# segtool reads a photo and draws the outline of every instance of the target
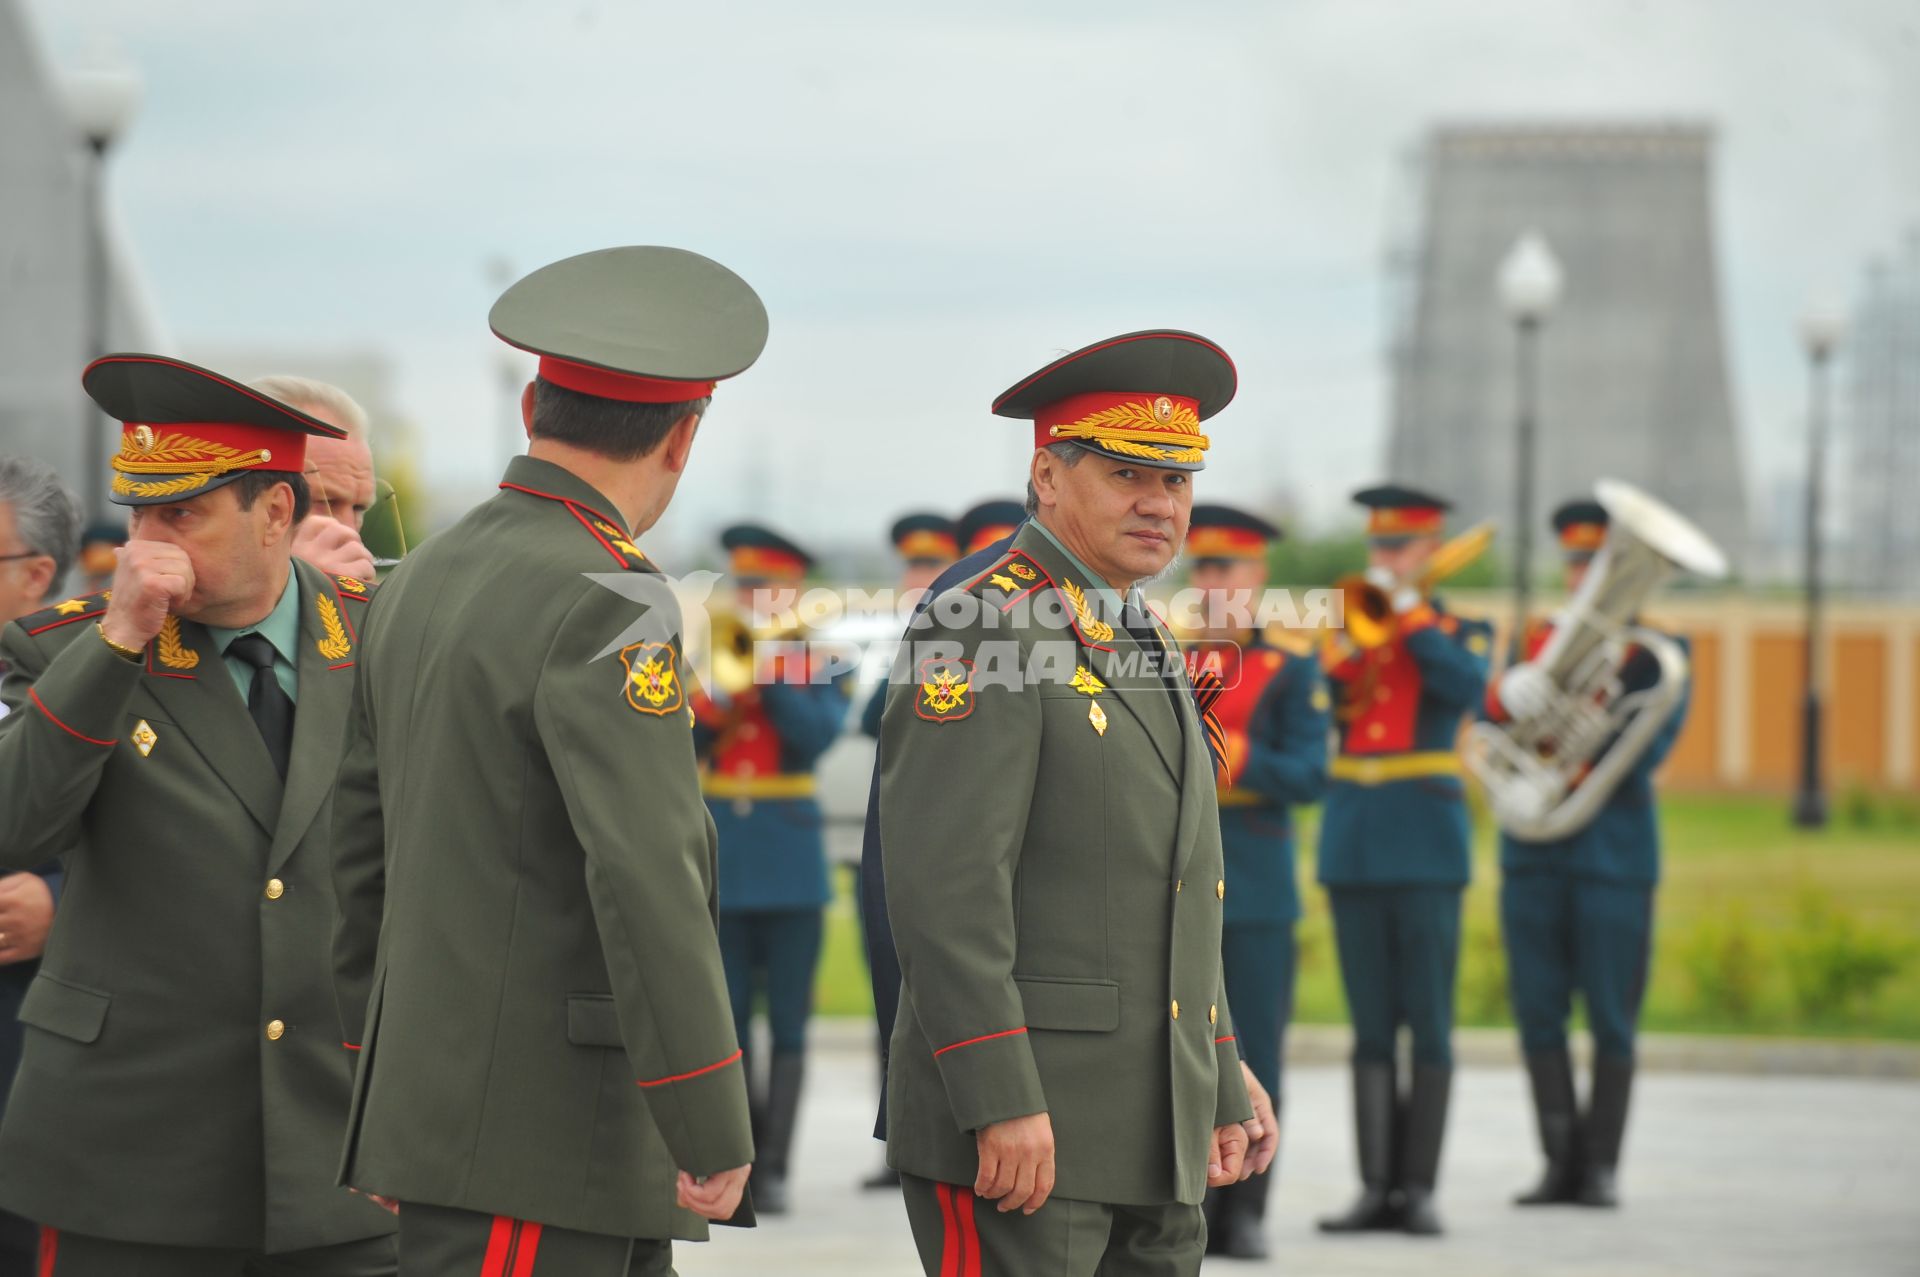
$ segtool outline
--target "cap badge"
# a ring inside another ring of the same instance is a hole
[[[1155,420],[1164,425],[1171,422],[1173,414],[1174,406],[1170,398],[1166,396],[1160,396],[1153,401],[1152,409]]]

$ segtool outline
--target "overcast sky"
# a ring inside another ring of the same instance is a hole
[[[488,261],[504,259],[518,271],[609,243],[673,243],[717,257],[759,289],[773,318],[766,356],[720,391],[675,516],[683,535],[751,511],[825,541],[870,536],[907,506],[960,507],[1019,484],[1026,429],[986,412],[994,394],[1058,352],[1134,327],[1189,327],[1223,343],[1242,370],[1239,400],[1215,421],[1204,496],[1259,501],[1291,489],[1322,524],[1381,463],[1385,422],[1383,263],[1392,209],[1408,198],[1400,158],[1436,119],[1706,119],[1720,130],[1717,219],[1732,371],[1756,507],[1798,454],[1804,376],[1793,326],[1810,293],[1854,290],[1865,262],[1920,222],[1920,7],[1907,0],[1661,0],[1272,0],[1268,3],[638,3],[615,0],[192,0],[28,0],[56,65],[110,53],[139,67],[146,101],[113,166],[113,196],[162,321],[179,344],[380,347],[395,361],[399,407],[419,428],[428,470],[462,504],[490,489],[502,461]]]

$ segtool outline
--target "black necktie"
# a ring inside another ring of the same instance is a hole
[[[274,672],[275,650],[269,640],[257,633],[248,633],[232,640],[227,651],[253,667],[254,672],[248,696],[248,707],[279,775],[284,779],[289,768],[294,721],[294,703],[280,684]]]

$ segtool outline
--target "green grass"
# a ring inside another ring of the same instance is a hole
[[[1642,1024],[1650,1030],[1920,1040],[1920,798],[1850,794],[1835,799],[1832,825],[1815,833],[1791,828],[1784,799],[1731,796],[1670,796],[1662,807],[1665,875],[1657,900],[1654,962]],[[1494,832],[1482,813],[1476,813],[1476,880],[1468,891],[1457,1006],[1462,1025],[1508,1025],[1504,959],[1498,931]],[[1342,1023],[1345,1017],[1325,893],[1311,883],[1317,812],[1302,812],[1300,873],[1307,911],[1301,922],[1297,1020],[1309,1023]],[[869,1016],[872,1004],[848,874],[843,874],[829,921],[818,989],[821,1014]]]

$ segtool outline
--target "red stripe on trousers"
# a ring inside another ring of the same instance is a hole
[[[58,1247],[59,1234],[57,1230],[43,1226],[40,1231],[39,1266],[39,1277],[53,1277]]]
[[[505,1266],[511,1242],[518,1228],[517,1222],[509,1217],[495,1215],[479,1277],[507,1277]]]
[[[943,1226],[943,1245],[941,1267],[941,1277],[960,1277],[960,1238],[957,1226],[953,1187],[943,1183],[936,1183],[936,1196],[941,1209]]]
[[[978,1199],[971,1189],[958,1187],[955,1190],[955,1208],[960,1220],[963,1237],[961,1277],[982,1277],[982,1259],[976,1217]]]
[[[509,1277],[532,1277],[537,1252],[539,1247],[543,1225],[537,1222],[527,1221],[520,1226],[517,1254]]]

